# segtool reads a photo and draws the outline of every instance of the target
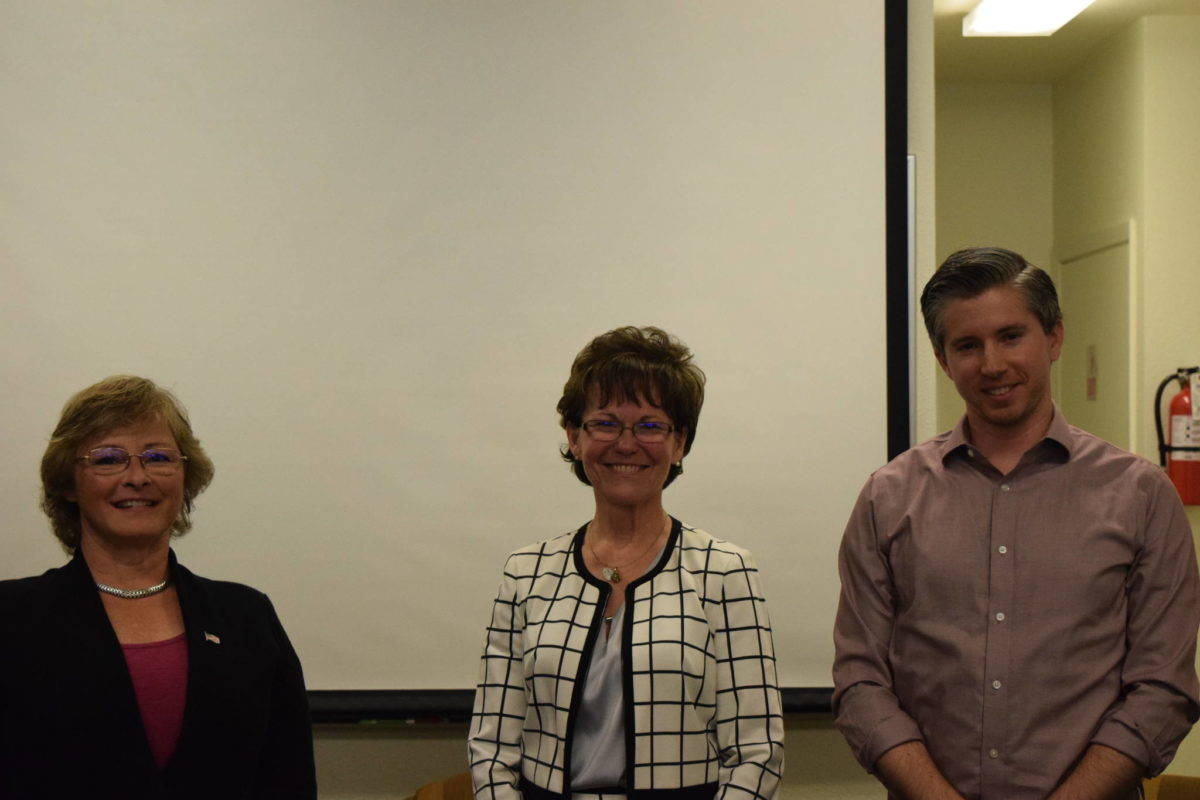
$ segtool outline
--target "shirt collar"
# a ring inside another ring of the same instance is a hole
[[[1051,442],[1065,455],[1065,460],[1069,460],[1075,453],[1077,442],[1077,435],[1068,423],[1056,403],[1054,403],[1051,423],[1042,442]],[[965,453],[971,446],[967,436],[967,418],[964,414],[940,446],[939,454],[943,462],[954,453],[961,451]]]
[[[1068,459],[1076,453],[1078,433],[1071,428],[1058,406],[1053,404],[1054,415],[1045,438],[1054,442],[1062,448]]]

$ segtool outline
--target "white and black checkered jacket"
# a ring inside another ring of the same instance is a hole
[[[627,795],[638,800],[749,799],[770,800],[776,793],[783,765],[783,724],[770,626],[755,564],[747,551],[675,520],[662,556],[647,574],[627,585],[623,648]],[[585,528],[514,552],[507,561],[488,630],[468,743],[476,800],[513,800],[570,796],[570,756],[574,717],[593,646],[600,632],[609,585],[584,570],[581,549]]]

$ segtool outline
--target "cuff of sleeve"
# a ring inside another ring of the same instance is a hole
[[[1091,739],[1092,743],[1106,746],[1125,755],[1145,768],[1149,777],[1153,777],[1162,771],[1165,765],[1156,765],[1149,749],[1143,738],[1138,733],[1119,721],[1110,718],[1105,720]]]
[[[889,750],[908,741],[925,741],[916,722],[904,712],[898,712],[878,722],[858,754],[858,758],[863,767],[872,774],[876,774],[876,764],[880,757]]]

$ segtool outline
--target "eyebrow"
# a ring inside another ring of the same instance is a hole
[[[165,448],[178,449],[178,445],[167,442],[150,442],[139,446],[143,449]],[[127,449],[118,444],[101,442],[89,449],[94,449],[104,447],[109,447],[123,449]]]
[[[660,422],[667,422],[667,419],[660,419],[652,414],[645,414],[636,421],[638,422],[645,422],[649,421]],[[597,410],[594,414],[601,415],[606,415],[609,419],[617,420],[617,415],[613,412],[609,411]],[[667,416],[664,412],[663,417]]]
[[[1024,332],[1029,330],[1029,324],[1021,322],[1003,326],[995,332],[998,335],[1014,332]],[[965,342],[974,341],[984,338],[974,334],[958,337],[948,341],[948,346],[953,347]]]

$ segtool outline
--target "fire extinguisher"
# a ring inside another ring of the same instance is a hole
[[[1200,506],[1200,367],[1178,368],[1175,374],[1167,376],[1160,384],[1155,395],[1155,419],[1161,465],[1165,467],[1184,504]],[[1165,437],[1161,415],[1163,390],[1174,380],[1181,388],[1171,399],[1169,405],[1169,428]]]

